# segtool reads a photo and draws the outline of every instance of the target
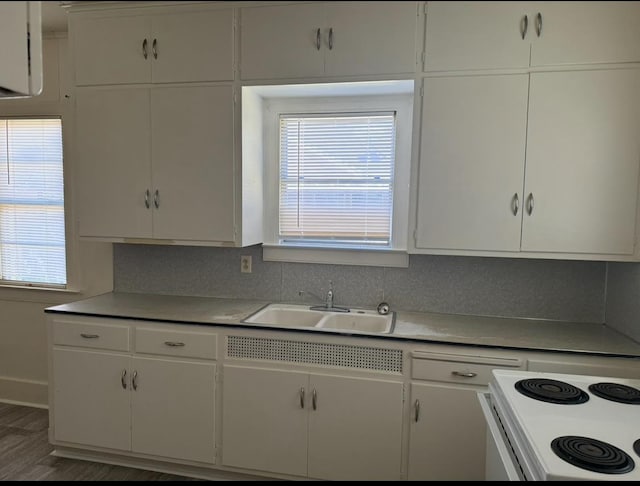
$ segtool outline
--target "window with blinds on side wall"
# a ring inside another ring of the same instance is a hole
[[[60,118],[10,118],[0,120],[0,281],[6,284],[63,287],[67,284],[65,241],[62,128]]]
[[[395,113],[334,113],[318,115],[280,115],[280,157],[279,242],[350,248],[382,248],[391,246],[393,205],[395,149]]]

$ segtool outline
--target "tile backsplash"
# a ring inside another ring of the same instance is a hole
[[[607,282],[606,321],[609,326],[639,342],[640,342],[640,263],[608,263]]]
[[[262,262],[262,249],[260,245],[246,248],[223,248],[114,244],[114,290],[122,292],[169,294],[314,303],[320,300],[308,294],[325,295],[329,280],[333,281],[336,305],[374,307],[383,300],[399,310],[532,318],[600,323],[604,322],[606,264],[601,262],[411,255],[409,268],[398,268],[270,262]],[[240,255],[250,255],[252,259],[252,273],[240,273]],[[300,290],[308,292],[301,296]]]

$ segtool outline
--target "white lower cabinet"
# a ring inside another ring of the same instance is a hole
[[[154,351],[156,355],[173,353],[173,357],[142,356],[130,350],[128,337],[132,330],[111,318],[116,325],[105,325],[100,319],[80,318],[54,322],[51,334],[54,345],[51,355],[51,375],[52,383],[50,415],[54,442],[76,447],[83,445],[108,449],[119,452],[127,452],[214,465],[216,456],[215,432],[216,363],[210,361],[189,359],[200,354],[194,338],[200,333],[144,329],[136,334],[136,346],[153,351],[154,342],[159,340],[167,350]],[[214,343],[212,354],[215,358],[215,334],[213,338],[205,341]],[[121,352],[107,351],[108,346]]]
[[[320,479],[339,480],[388,480],[401,478],[401,441],[403,398],[403,383],[386,380],[348,377],[292,371],[224,365],[224,374],[222,423],[223,433],[223,465]]]
[[[55,349],[53,353],[54,378],[55,440],[178,459],[208,463],[215,463],[215,439],[214,430],[215,364],[186,362],[164,359],[130,357],[126,355],[67,349]]]
[[[411,415],[408,480],[484,480],[485,460],[486,424],[476,395],[480,388],[472,388],[449,384],[420,384],[412,383],[411,388],[411,397],[412,411]]]
[[[440,351],[439,348],[412,352],[411,369],[411,384],[408,473],[408,480],[485,480],[486,423],[477,396],[477,392],[485,390],[492,377],[492,370],[499,368],[516,370],[525,368],[526,360],[517,355],[488,355],[470,350],[450,348]]]
[[[131,439],[133,451],[153,455],[206,463],[215,463],[215,423],[214,419],[215,401],[215,377],[216,365],[212,363],[202,363],[186,362],[167,359],[144,358],[134,357],[132,367],[136,384],[133,390],[131,404]]]
[[[119,450],[131,450],[131,433],[130,395],[127,382],[131,359],[129,355],[70,349],[53,349],[53,424],[55,440]]]
[[[486,425],[476,393],[487,390],[494,368],[634,378],[640,373],[640,360],[579,354],[494,349],[440,344],[421,344],[417,350],[412,342],[378,348],[382,340],[341,337],[331,341],[284,332],[227,330],[223,327],[191,326],[155,322],[65,315],[49,318],[50,360],[50,438],[59,455],[109,462],[113,453],[131,466],[149,467],[150,461],[172,473],[219,479],[219,470],[292,479],[347,480],[484,480],[485,474]],[[395,353],[397,361],[370,364],[367,354],[382,351]],[[322,352],[322,357],[335,357],[333,364],[311,364],[301,359]],[[271,362],[266,348],[279,352]],[[300,355],[287,354],[288,345]]]

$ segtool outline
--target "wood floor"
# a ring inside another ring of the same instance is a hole
[[[47,432],[48,426],[48,410],[0,403],[0,481],[15,480],[49,480],[122,481],[180,481],[193,479],[168,474],[78,460],[58,458],[48,455],[54,449],[48,442]]]

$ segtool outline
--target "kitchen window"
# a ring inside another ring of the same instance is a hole
[[[374,247],[387,248],[391,245],[395,152],[395,113],[345,113],[322,115],[280,115],[279,242],[344,247]]]
[[[266,167],[265,176],[265,240],[263,255],[264,260],[363,265],[407,266],[406,241],[411,143],[412,93],[373,96],[299,97],[266,99],[264,111]]]
[[[59,117],[45,118],[14,118],[0,119],[0,280],[3,284],[23,286],[53,287],[64,288],[67,282],[65,236],[62,131],[62,123]]]

